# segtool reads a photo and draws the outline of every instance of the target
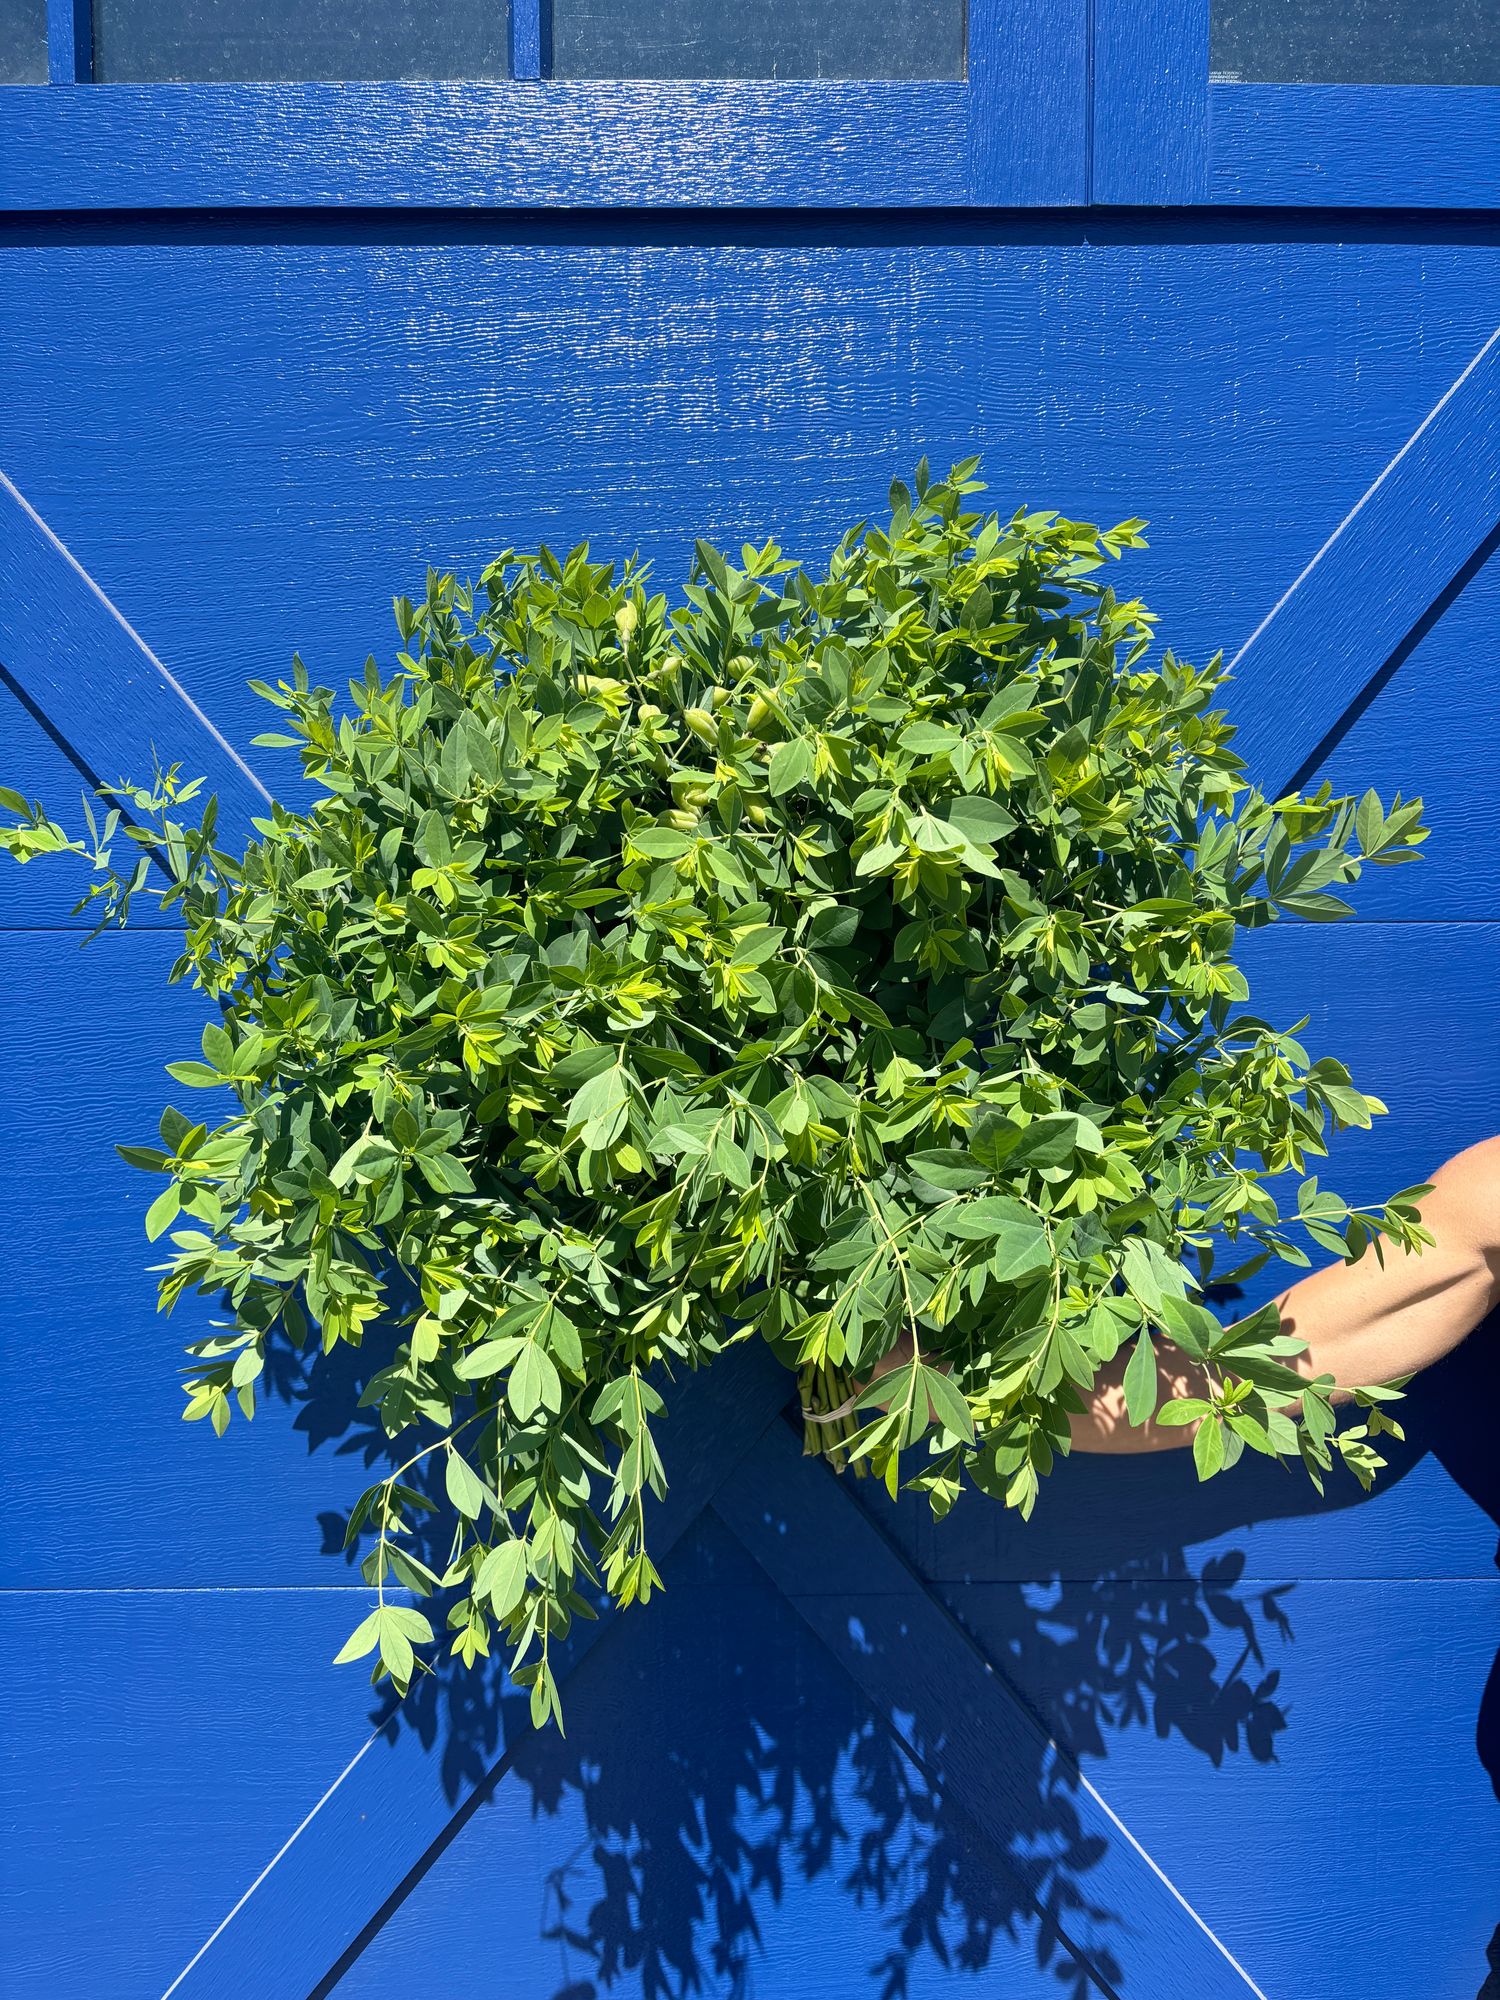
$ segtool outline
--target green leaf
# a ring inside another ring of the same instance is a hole
[[[415,844],[418,857],[426,865],[433,868],[443,868],[451,864],[453,857],[453,846],[447,823],[442,814],[434,808],[424,812],[418,826]]]
[[[812,746],[805,737],[796,737],[779,745],[773,753],[769,763],[767,781],[769,790],[774,797],[781,797],[812,776],[814,762]]]
[[[920,1152],[908,1156],[905,1163],[914,1174],[934,1188],[955,1192],[964,1192],[985,1184],[991,1178],[989,1169],[976,1163],[962,1152],[955,1148]]]
[[[1223,1329],[1217,1317],[1203,1305],[1163,1292],[1158,1309],[1159,1323],[1175,1344],[1197,1360],[1205,1359],[1221,1342]]]
[[[485,1501],[485,1488],[463,1457],[451,1448],[446,1455],[445,1474],[445,1486],[448,1497],[460,1513],[472,1520],[479,1518]]]
[[[526,1544],[517,1538],[502,1542],[490,1549],[484,1558],[475,1581],[475,1594],[488,1599],[495,1617],[504,1622],[520,1604],[525,1594],[528,1575]]]
[[[1158,1381],[1155,1351],[1149,1330],[1143,1326],[1138,1334],[1123,1380],[1128,1423],[1139,1427],[1149,1421],[1156,1410]]]
[[[1200,1481],[1208,1479],[1224,1466],[1226,1455],[1225,1432],[1218,1420],[1210,1418],[1202,1423],[1194,1437],[1193,1446],[1194,1459]]]
[[[369,1614],[355,1629],[338,1653],[334,1657],[334,1664],[344,1664],[367,1655],[374,1651],[379,1642],[381,1622],[379,1609]]]
[[[1158,1424],[1166,1427],[1183,1426],[1200,1420],[1211,1414],[1212,1406],[1205,1400],[1198,1398],[1179,1398],[1168,1401],[1157,1413],[1156,1420]]]
[[[921,1368],[920,1380],[938,1419],[948,1433],[968,1444],[974,1443],[975,1434],[972,1416],[966,1400],[946,1373],[931,1366]]]
[[[155,1241],[168,1229],[177,1218],[180,1210],[181,1190],[180,1184],[174,1181],[165,1188],[150,1204],[145,1217],[145,1232],[149,1240]]]
[[[808,940],[811,945],[826,950],[838,949],[853,943],[860,930],[860,913],[856,906],[824,906],[815,911],[809,923]]]
[[[691,851],[693,843],[684,832],[662,827],[636,827],[629,834],[630,844],[641,854],[660,859],[679,859]]]
[[[1187,1274],[1162,1246],[1151,1239],[1131,1236],[1123,1246],[1123,1270],[1129,1289],[1150,1314],[1159,1318],[1166,1298],[1183,1296],[1187,1285]]]
[[[381,1620],[379,1644],[381,1664],[399,1688],[407,1685],[415,1668],[415,1659],[411,1640],[401,1627],[387,1614]]]
[[[951,727],[922,721],[912,725],[902,732],[899,741],[902,748],[920,756],[944,755],[959,746],[963,740],[960,733]]]
[[[980,846],[992,846],[1003,840],[1016,829],[1018,823],[1015,817],[996,801],[982,793],[968,796],[961,795],[945,800],[942,807],[942,817],[959,829],[968,840]]]
[[[555,1301],[551,1301],[537,1323],[534,1335],[576,1381],[584,1378],[584,1352],[577,1325]]]
[[[989,1271],[1001,1282],[1016,1283],[1052,1268],[1052,1252],[1044,1229],[1034,1222],[1017,1222],[1004,1224],[996,1233],[988,1263]]]
[[[195,1061],[183,1061],[166,1064],[166,1071],[177,1081],[192,1088],[212,1088],[225,1086],[226,1078],[217,1070]]]
[[[556,1413],[562,1406],[562,1386],[556,1367],[545,1351],[534,1339],[524,1345],[513,1366],[507,1382],[507,1400],[516,1417],[523,1423],[529,1422],[540,1408]]]
[[[527,1344],[525,1336],[505,1336],[482,1342],[467,1353],[456,1363],[455,1372],[466,1381],[485,1379],[508,1367]]]
[[[567,1121],[569,1129],[581,1128],[582,1143],[593,1151],[603,1151],[621,1136],[628,1120],[629,1090],[624,1071],[616,1064],[588,1079],[577,1091],[568,1106]]]
[[[944,1233],[967,1240],[995,1242],[1002,1230],[1018,1231],[1030,1238],[1046,1237],[1041,1221],[1018,1201],[1006,1196],[979,1197],[955,1205],[941,1212],[939,1222]]]
[[[384,1612],[383,1627],[387,1626],[399,1632],[414,1644],[431,1644],[435,1636],[427,1617],[413,1607],[398,1605],[387,1605]]]

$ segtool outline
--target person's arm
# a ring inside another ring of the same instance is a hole
[[[1333,1263],[1306,1276],[1276,1296],[1284,1331],[1309,1344],[1290,1364],[1305,1376],[1332,1375],[1340,1390],[1383,1383],[1414,1374],[1447,1354],[1500,1302],[1500,1138],[1499,1134],[1459,1152],[1429,1177],[1434,1192],[1419,1201],[1421,1221],[1435,1241],[1414,1254],[1383,1240],[1383,1265],[1371,1245],[1355,1263]],[[1132,1454],[1190,1445],[1195,1426],[1128,1425],[1122,1381],[1128,1349],[1098,1375],[1084,1412],[1070,1420],[1074,1449]],[[1164,1396],[1203,1396],[1206,1387],[1200,1367],[1164,1341],[1157,1346]]]

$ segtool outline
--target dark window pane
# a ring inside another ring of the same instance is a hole
[[[508,0],[94,0],[94,74],[96,82],[397,80],[499,78],[508,75]]]
[[[45,0],[0,0],[0,85],[45,84],[48,76],[46,34]]]
[[[1211,15],[1211,74],[1216,81],[1455,85],[1500,85],[1500,0],[1213,0]]]
[[[572,78],[957,79],[965,74],[964,0],[552,0],[552,75]]]

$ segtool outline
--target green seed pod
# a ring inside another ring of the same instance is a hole
[[[583,693],[608,699],[621,699],[627,694],[626,684],[617,678],[603,677],[591,675],[580,675],[578,683],[580,689]]]
[[[746,722],[746,734],[764,742],[780,740],[785,732],[781,721],[764,695],[757,694],[751,703]]]

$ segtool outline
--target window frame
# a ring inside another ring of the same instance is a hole
[[[91,84],[91,0],[47,0],[50,83],[0,89],[0,208],[14,210],[367,206],[384,207],[1077,207],[1088,199],[1088,0],[967,0],[967,76],[951,83],[886,81],[554,81],[542,78],[542,0],[512,0],[510,82]]]
[[[1166,205],[1454,208],[1485,209],[1500,206],[1500,88],[1486,86],[1210,83],[1210,0],[1094,0],[1091,200],[1096,205]]]

